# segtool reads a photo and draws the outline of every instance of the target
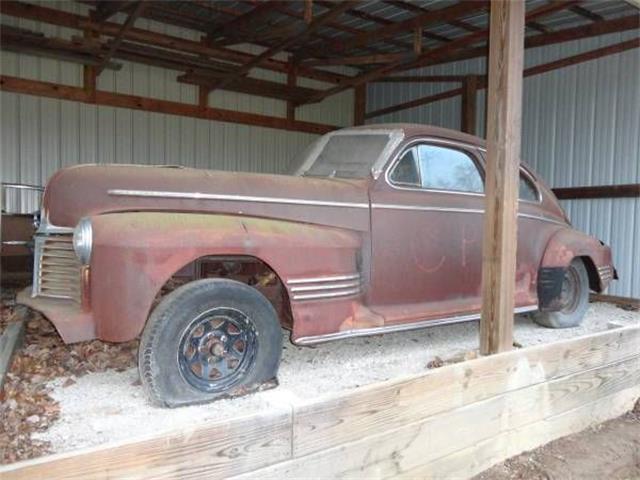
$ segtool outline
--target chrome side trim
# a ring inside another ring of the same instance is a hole
[[[380,209],[394,209],[401,210],[424,211],[454,212],[463,213],[474,213],[483,214],[485,210],[481,209],[450,208],[448,207],[433,207],[410,205],[388,204],[384,204],[374,203],[371,208]]]
[[[316,277],[312,277],[291,279],[287,280],[286,284],[292,285],[296,284],[313,283],[323,282],[342,281],[358,279],[360,278],[360,274],[356,273],[357,274],[341,275],[328,276]]]
[[[543,216],[534,215],[532,214],[518,213],[518,217],[523,218],[527,218],[541,221],[545,221],[550,223],[559,224],[557,225],[567,226],[567,223],[563,221]]]
[[[289,198],[267,197],[219,194],[210,194],[194,192],[157,191],[139,190],[116,189],[107,190],[109,195],[118,196],[163,198],[182,199],[211,200],[230,201],[241,201],[261,203],[269,203],[299,205],[336,207],[365,208],[369,208],[368,203],[337,202],[329,201],[321,201]]]
[[[333,284],[325,285],[321,284],[317,285],[309,285],[293,287],[291,288],[291,292],[317,291],[318,290],[333,290],[360,286],[360,280],[350,282]]]
[[[347,338],[415,330],[429,327],[468,322],[480,319],[480,313],[474,313],[460,316],[429,320],[405,324],[359,329],[349,330],[314,336],[301,337],[295,340],[294,344],[305,345],[309,345]],[[514,314],[524,313],[537,310],[538,304],[529,306],[514,308]]]
[[[347,296],[355,295],[361,293],[361,287],[351,289],[342,291],[318,293],[304,294],[293,295],[292,300],[303,300],[320,299],[340,297]]]
[[[396,209],[400,210],[423,211],[449,212],[458,213],[464,213],[485,214],[485,209],[473,209],[441,207],[434,207],[411,205],[387,204],[374,203],[371,208],[378,209]],[[518,213],[518,218],[526,218],[553,223],[556,224],[566,226],[567,224],[563,221],[543,216],[523,213]]]

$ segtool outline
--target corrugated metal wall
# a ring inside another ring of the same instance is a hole
[[[526,78],[524,82],[522,156],[552,187],[640,183],[640,49],[634,50]],[[576,228],[594,235],[612,246],[616,265],[621,278],[610,289],[611,294],[640,298],[640,199],[563,200],[563,205]],[[460,129],[460,97],[375,118],[370,123],[400,121],[433,124],[455,129]],[[453,88],[457,84],[404,84],[378,83],[368,87],[368,112]],[[537,65],[636,37],[639,31],[626,32],[534,49],[526,50],[525,67]],[[485,64],[482,58],[414,71],[421,75],[485,73]],[[478,97],[478,117],[479,132],[484,132],[484,90]]]
[[[317,136],[316,135],[124,109],[0,92],[1,127],[0,178],[3,182],[17,182],[42,185],[59,168],[80,163],[112,163],[175,164],[213,169],[283,173],[289,169],[290,160]],[[98,80],[98,89],[188,103],[197,103],[197,87],[175,82],[179,72],[126,62],[117,61],[124,65],[120,71],[105,70]],[[3,74],[76,86],[82,85],[82,65],[1,51],[1,70]],[[343,126],[351,124],[353,112],[352,92],[348,91],[317,104],[308,105],[297,109],[297,119]],[[278,100],[218,90],[210,96],[210,106],[280,117],[286,116],[286,102]],[[3,24],[24,28],[63,38],[79,35],[78,31],[0,15]],[[198,33],[142,19],[136,22],[136,26],[191,39],[198,39]],[[75,2],[42,2],[46,6],[86,14],[88,7]],[[257,69],[255,77],[286,83],[286,75]],[[307,79],[300,79],[300,85],[326,89],[329,85]],[[36,207],[28,200],[21,205],[7,205],[12,209],[18,207],[29,210]]]

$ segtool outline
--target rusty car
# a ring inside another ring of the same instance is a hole
[[[143,385],[154,404],[172,407],[225,397],[277,378],[285,330],[298,345],[475,320],[481,315],[481,292],[485,146],[482,139],[455,131],[425,125],[383,124],[342,129],[320,137],[295,160],[295,172],[285,175],[200,170],[191,168],[123,165],[81,165],[58,170],[48,182],[43,198],[40,224],[34,239],[34,271],[32,287],[20,293],[18,300],[48,317],[66,343],[97,339],[109,342],[125,342],[140,336],[139,369]],[[573,228],[552,192],[534,172],[523,164],[520,169],[515,313],[531,312],[537,322],[548,327],[578,326],[588,306],[589,289],[601,293],[616,275],[609,246]]]

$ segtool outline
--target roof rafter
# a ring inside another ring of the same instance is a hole
[[[113,37],[117,35],[121,28],[121,24],[110,22],[106,22],[99,24],[93,21],[89,17],[29,3],[9,0],[3,0],[0,4],[0,11],[5,15],[33,20],[83,31],[87,29],[98,32],[102,35]],[[255,58],[255,55],[231,49],[207,46],[198,41],[190,40],[184,38],[143,29],[132,27],[122,36],[128,40],[163,48],[201,55],[221,60],[237,63],[245,63]],[[336,84],[351,78],[345,75],[300,66],[298,70],[298,75],[325,82]],[[287,62],[272,59],[268,59],[261,63],[261,68],[278,72],[286,73],[289,67]]]
[[[109,50],[100,63],[96,68],[96,75],[100,75],[100,74],[111,59],[119,46],[122,43],[124,34],[130,29],[146,7],[145,1],[140,0],[136,5],[132,12],[131,12],[118,33],[114,38],[111,43]]]
[[[302,40],[314,31],[326,23],[335,19],[341,15],[355,3],[351,1],[345,1],[338,4],[323,14],[315,18],[300,32],[284,40],[268,49],[240,67],[234,72],[221,80],[211,87],[212,89],[220,88],[239,77],[244,75],[261,64],[266,60],[283,51],[290,46]]]
[[[441,60],[448,57],[453,52],[476,43],[480,40],[488,37],[489,33],[488,29],[466,35],[438,48],[432,49],[420,55],[411,54],[388,65],[384,65],[354,77],[349,80],[309,98],[307,103],[314,103],[344,90],[381,77],[393,70],[400,69],[405,63],[410,65],[414,68],[425,66],[437,60]],[[532,21],[554,13],[576,4],[579,0],[569,0],[562,2],[556,2],[544,5],[526,13],[525,21]],[[437,15],[442,22],[442,17],[447,15]],[[462,2],[453,6],[461,6]],[[453,10],[448,10],[449,15]],[[448,9],[443,9],[438,12],[441,12]]]

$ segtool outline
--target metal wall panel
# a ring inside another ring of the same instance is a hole
[[[629,51],[526,78],[523,89],[523,120],[522,157],[553,187],[631,183],[640,183],[640,49]],[[563,205],[576,228],[594,235],[612,246],[615,262],[621,279],[610,288],[611,294],[640,298],[640,199],[564,200]],[[637,37],[637,30],[544,47],[526,50],[525,67],[538,65]],[[405,121],[431,124],[457,129],[460,125],[460,97],[371,119],[369,123]],[[376,83],[368,86],[368,112],[452,88],[457,84],[406,84]],[[485,62],[479,58],[405,73],[421,75],[485,73]],[[484,135],[484,118],[485,92],[481,90],[478,100],[478,131]]]
[[[314,139],[316,135],[124,109],[0,92],[1,150],[0,179],[4,182],[17,182],[41,185],[59,168],[80,163],[174,164],[213,169],[283,173],[289,170],[291,159]],[[117,60],[124,66],[118,71],[105,70],[98,79],[98,89],[188,103],[197,103],[197,86],[177,83],[179,72]],[[1,51],[0,68],[3,74],[76,86],[82,86],[82,65]],[[319,103],[302,107],[297,112],[297,119],[340,126],[351,125],[353,112],[352,92],[348,91]],[[216,91],[210,95],[210,106],[246,112],[285,117],[286,102],[278,100],[224,91]],[[78,31],[0,15],[3,24],[24,28],[63,38],[79,35]],[[135,26],[189,39],[199,39],[200,33],[141,19]],[[58,8],[85,15],[89,8],[78,2],[39,2],[44,6]],[[268,80],[286,82],[286,75],[258,69],[251,76]],[[37,202],[24,196],[22,201],[16,199],[9,209],[34,210]],[[328,84],[300,78],[300,85],[328,89]],[[254,53],[261,52],[256,46],[233,47]],[[121,22],[124,17],[120,15],[113,19]]]

